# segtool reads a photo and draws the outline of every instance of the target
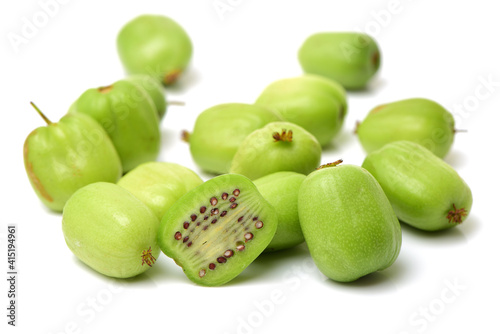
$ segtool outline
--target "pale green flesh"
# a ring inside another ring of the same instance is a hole
[[[87,186],[76,192],[68,201],[64,209],[62,226],[65,239],[68,246],[75,256],[94,270],[108,276],[120,278],[134,277],[150,268],[148,264],[143,262],[142,254],[150,249],[153,257],[157,259],[160,252],[157,242],[157,233],[159,225],[159,221],[148,207],[124,189],[116,185],[109,183],[98,182]],[[151,265],[155,264],[152,259]]]
[[[454,210],[453,205],[458,209],[463,208],[469,214],[472,204],[472,194],[470,188],[454,169],[428,150],[417,144],[407,141],[400,141],[388,144],[381,149],[368,155],[363,163],[363,167],[370,171],[381,185],[390,201],[399,219],[404,222],[417,228],[430,231],[446,229],[459,225],[450,221],[447,217],[449,210]]]
[[[149,162],[140,165],[132,170],[120,179],[117,184],[126,189],[148,206],[154,213],[161,220],[167,209],[175,203],[179,198],[190,190],[203,183],[202,179],[194,172],[186,167],[174,163],[162,162]]]
[[[427,99],[419,98],[413,98],[394,102],[379,106],[371,110],[367,116],[359,125],[357,129],[358,137],[366,152],[369,153],[381,148],[388,143],[400,140],[407,140],[415,142],[425,147],[430,150],[439,157],[443,158],[447,154],[450,149],[454,139],[454,122],[453,117],[449,112],[436,102]]]
[[[198,284],[212,286],[224,284],[238,275],[262,252],[272,239],[276,230],[277,222],[276,212],[262,197],[257,191],[254,185],[246,178],[240,175],[227,174],[215,178],[194,189],[179,200],[169,209],[162,220],[159,235],[159,241],[161,249],[167,256],[171,257],[180,265],[191,280]],[[217,198],[217,203],[212,206],[211,201],[212,197]],[[221,257],[225,259],[226,263],[218,263]],[[250,239],[244,236],[250,233],[254,236]],[[229,257],[225,255],[226,251],[233,251]],[[237,188],[240,192],[237,197],[234,192]],[[262,228],[257,228],[258,222],[262,222]],[[228,194],[226,199],[222,199],[224,192]],[[244,246],[244,250],[237,250],[240,245]],[[215,265],[215,269],[210,269],[210,263]],[[206,211],[202,213],[202,207],[206,207]],[[244,218],[238,223],[240,217]],[[176,238],[178,232],[181,236]],[[231,209],[234,204],[238,205]],[[235,199],[232,203],[231,198]]]
[[[272,109],[282,116],[285,120],[299,125],[315,136],[322,146],[328,145],[341,128],[347,111],[347,104],[345,91],[343,87],[334,81],[315,75],[302,75],[304,76],[278,80],[266,87],[256,101],[256,104],[265,106]]]
[[[231,173],[236,173],[244,175],[253,180],[272,173],[282,171],[292,171],[304,174],[307,174],[314,170],[319,165],[321,157],[321,146],[314,136],[299,126],[295,124],[287,122],[273,122],[260,129],[253,132],[244,139],[234,156],[230,169]],[[281,134],[283,130],[287,131],[292,130],[293,137],[291,142],[279,141],[274,140],[273,135],[276,131]]]
[[[70,112],[76,112],[86,114],[97,120],[106,131],[111,139],[120,157],[124,172],[128,171],[142,163],[156,159],[160,149],[160,140],[159,119],[152,100],[144,90],[140,89],[133,83],[126,80],[121,80],[114,83],[108,92],[100,92],[100,89],[90,89],[83,93],[71,107]]]
[[[263,196],[276,210],[278,214],[278,227],[272,240],[265,251],[276,251],[293,247],[304,242],[304,237],[300,225],[298,214],[298,206],[297,201],[300,187],[306,176],[302,174],[293,172],[277,172],[255,180],[254,183],[259,191]]]
[[[175,21],[167,17],[159,15],[141,15],[127,23],[118,34],[117,41],[118,54],[126,70],[131,74],[147,74],[153,76],[158,80],[166,84],[172,83],[176,81],[176,76],[182,72],[187,66],[191,58],[192,52],[192,44],[190,39],[185,30]],[[167,81],[170,75],[174,77],[172,81]]]
[[[116,182],[122,174],[122,169],[119,157],[111,141],[100,125],[90,117],[85,115],[76,114],[63,116],[59,122],[34,130],[27,138],[24,145],[24,163],[31,184],[36,193],[43,203],[52,210],[61,212],[67,201],[75,191],[88,184],[100,181],[111,182]]]
[[[298,202],[299,218],[304,236],[312,257],[321,272],[331,279],[344,282],[353,281],[370,273],[387,268],[395,261],[399,253],[401,245],[401,229],[396,216],[387,198],[375,179],[365,170],[357,166],[349,165],[342,165],[318,170],[308,176],[300,188]]]
[[[271,122],[280,121],[281,117],[264,107],[238,103],[228,103],[214,106],[202,112],[197,118],[192,132],[189,137],[190,152],[196,164],[206,171],[213,173],[220,174],[228,172],[234,155],[241,143],[249,134]]]
[[[298,54],[299,61],[305,73],[321,75],[337,81],[347,89],[351,90],[355,90],[364,88],[380,67],[380,52],[376,43],[372,38],[364,34],[346,32],[332,33],[319,33],[309,36],[301,47]]]

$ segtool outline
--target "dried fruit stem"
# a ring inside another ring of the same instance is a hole
[[[293,135],[293,131],[291,130],[282,129],[281,135],[279,132],[274,132],[272,135],[273,138],[275,142],[281,141],[286,142],[292,142]]]
[[[334,167],[342,163],[343,161],[344,160],[340,159],[336,161],[334,161],[334,162],[321,165],[317,168],[315,169],[317,170],[325,168]]]
[[[32,102],[30,102],[30,103],[33,107],[44,120],[48,126],[49,125],[53,123],[41,112],[41,110]]]
[[[181,140],[187,143],[189,143],[190,135],[190,133],[188,131],[184,130],[182,130],[181,135]]]
[[[97,88],[98,92],[103,93],[103,94],[108,93],[112,90],[113,86],[111,85],[107,86]]]
[[[151,247],[149,247],[149,249],[143,251],[141,256],[142,260],[142,265],[146,264],[145,263],[149,266],[152,267],[156,260],[152,253]]]
[[[185,102],[183,101],[168,101],[167,104],[170,105],[181,106],[185,106]]]
[[[457,209],[454,203],[453,205],[453,209],[449,211],[446,217],[447,218],[449,223],[456,223],[458,224],[463,222],[463,217],[466,217],[467,215],[467,210],[464,208]]]

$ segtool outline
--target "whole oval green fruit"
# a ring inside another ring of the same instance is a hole
[[[321,146],[314,136],[301,127],[295,124],[287,122],[272,122],[248,135],[241,143],[235,154],[231,165],[230,172],[244,175],[253,180],[269,174],[281,171],[292,171],[303,174],[307,174],[311,172],[320,164],[321,156]]]
[[[192,43],[186,31],[176,22],[168,17],[160,15],[141,15],[128,22],[120,31],[117,38],[117,46],[119,56],[127,72],[131,74],[147,74],[153,76],[159,81],[167,85],[174,83],[187,66],[192,56]]]
[[[165,162],[148,162],[138,166],[129,172],[116,183],[127,190],[144,203],[154,212],[157,218],[161,220],[166,211],[173,203],[190,190],[203,183],[203,180],[194,172],[188,168],[175,163]]]
[[[77,258],[96,271],[108,276],[119,278],[126,278],[135,276],[149,269],[155,262],[160,252],[157,242],[157,237],[159,226],[159,220],[147,206],[123,188],[111,183],[98,182],[79,189],[68,201],[63,211],[62,227],[65,240],[68,246]]]
[[[205,171],[218,174],[228,173],[234,155],[244,139],[255,130],[259,129],[269,123],[282,120],[280,116],[265,107],[239,103],[227,103],[214,106],[201,112],[196,119],[193,131],[188,137],[191,155],[196,164]]]
[[[300,188],[298,199],[298,210],[301,227],[312,258],[322,273],[333,280],[343,282],[353,281],[370,273],[387,268],[395,261],[399,254],[402,238],[400,224],[388,200],[379,184],[371,174],[361,167],[350,165],[343,165],[324,168],[315,171],[307,176]]]
[[[36,128],[25,140],[23,153],[25,169],[33,189],[42,202],[50,209],[61,212],[67,200],[79,189],[88,184],[100,181],[115,182],[119,179],[122,173],[122,166],[118,155],[110,139],[102,127],[91,117],[81,114],[64,115],[58,123],[52,123],[37,109],[46,121],[48,126]]]
[[[293,247],[304,242],[304,237],[300,225],[298,213],[298,205],[297,201],[300,187],[306,176],[300,173],[284,171],[270,174],[255,180],[254,183],[261,195],[275,208],[278,215],[278,226],[275,235],[265,250],[268,252],[281,250]]]
[[[307,38],[299,50],[298,55],[299,61],[304,71],[308,73],[321,75],[337,81],[349,90],[355,90],[364,88],[380,67],[380,52],[377,43],[369,36],[365,34],[352,32],[326,32],[314,34]]]
[[[399,219],[410,225],[423,230],[432,231],[450,228],[458,225],[464,221],[469,214],[472,204],[472,194],[470,188],[452,167],[420,145],[409,141],[397,141],[386,145],[382,148],[369,154],[364,160],[363,165],[379,182],[390,201]]]
[[[388,143],[400,140],[406,140],[418,143],[431,151],[437,156],[442,158],[447,154],[451,147],[454,139],[454,122],[453,115],[439,104],[431,100],[420,98],[411,98],[378,106],[371,110],[364,120],[357,127],[356,132],[361,143],[366,152],[369,153],[381,148]]]
[[[138,74],[130,76],[126,79],[136,84],[146,91],[151,98],[154,104],[160,120],[165,116],[167,108],[167,101],[165,95],[163,86],[159,82],[149,75],[144,75]]]
[[[158,115],[151,97],[139,86],[129,80],[119,80],[110,86],[88,89],[74,102],[70,109],[70,113],[81,113],[89,115],[99,122],[109,135],[120,157],[124,172],[127,172],[142,163],[156,160],[160,149],[160,132]]]
[[[344,88],[336,82],[329,79],[313,75],[302,75],[304,76],[283,79],[276,81],[267,86],[256,101],[256,104],[268,107],[278,113],[286,121],[297,124],[313,134],[322,146],[329,144],[341,128],[347,111],[347,107],[346,94]]]

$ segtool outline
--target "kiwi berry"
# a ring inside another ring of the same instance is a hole
[[[166,212],[161,222],[158,237],[158,242],[162,251],[168,256],[174,259],[177,264],[182,267],[187,277],[197,284],[208,286],[218,286],[230,281],[238,275],[263,252],[272,239],[276,231],[278,220],[276,211],[261,195],[254,184],[247,178],[241,175],[231,174],[226,174],[214,178],[193,189],[178,200]]]

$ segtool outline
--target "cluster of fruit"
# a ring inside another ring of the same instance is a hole
[[[159,145],[158,125],[167,108],[162,86],[173,83],[189,62],[192,47],[188,36],[178,24],[166,17],[145,15],[128,22],[118,35],[118,50],[124,66],[133,76],[109,86],[87,91],[71,106],[69,114],[57,124],[35,130],[26,140],[24,152],[26,171],[36,193],[49,208],[63,212],[63,230],[67,245],[79,259],[100,273],[114,277],[130,277],[142,273],[154,264],[161,251],[176,261],[192,281],[207,286],[221,285],[233,279],[263,252],[287,249],[305,241],[318,268],[332,280],[347,282],[390,266],[399,255],[402,238],[400,221],[427,231],[441,230],[461,224],[469,214],[472,203],[471,190],[454,169],[442,160],[452,145],[455,131],[452,115],[440,105],[427,99],[409,99],[378,106],[357,126],[356,132],[367,154],[362,166],[343,165],[341,160],[320,166],[322,150],[340,131],[348,109],[345,89],[362,89],[381,66],[378,45],[368,36],[356,33],[323,33],[310,36],[299,50],[299,59],[306,75],[275,81],[264,90],[253,105],[233,103],[214,106],[198,114],[192,133],[185,133],[193,160],[204,171],[219,175],[205,182],[192,170],[174,163],[156,162]]]

